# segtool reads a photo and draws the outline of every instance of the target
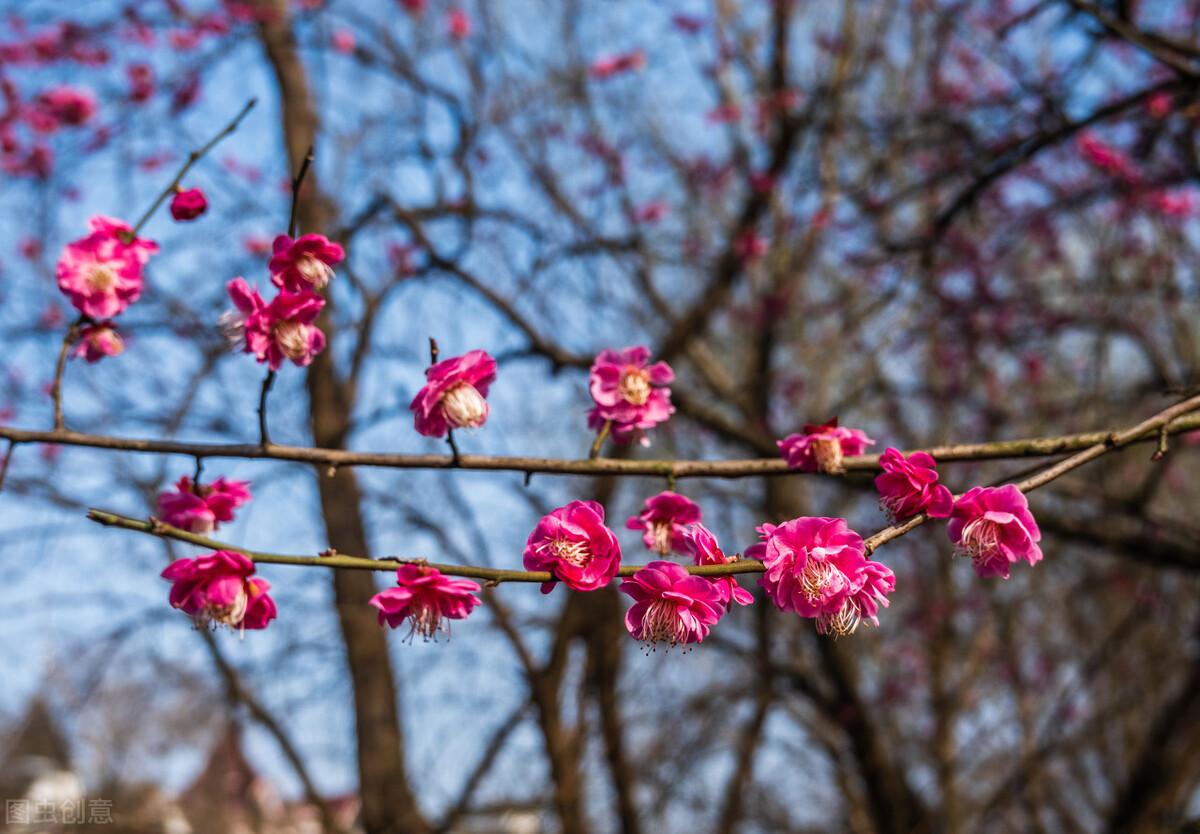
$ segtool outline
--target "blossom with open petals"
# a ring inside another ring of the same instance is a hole
[[[595,405],[588,414],[588,426],[594,430],[600,430],[611,420],[611,435],[616,442],[623,443],[640,435],[644,444],[649,442],[644,438],[643,432],[668,419],[676,410],[670,401],[670,391],[667,387],[674,379],[674,372],[666,362],[648,363],[650,350],[642,345],[620,351],[605,350],[598,354],[590,370],[589,389]]]
[[[270,586],[265,580],[253,576],[254,564],[248,557],[238,552],[219,550],[205,556],[179,559],[171,563],[160,575],[173,583],[169,598],[172,606],[190,615],[201,625],[225,625],[237,629],[264,629],[277,615],[276,605],[268,593]]]
[[[970,557],[979,576],[1009,578],[1012,564],[1025,559],[1031,566],[1040,561],[1043,555],[1039,546],[1040,530],[1029,508],[1026,497],[1014,484],[999,487],[974,487],[955,501],[948,525],[948,534],[958,553]]]
[[[790,468],[811,472],[839,473],[843,471],[843,456],[861,455],[869,445],[876,443],[861,430],[840,427],[836,417],[826,423],[818,425],[810,424],[804,425],[802,433],[792,434],[777,443]]]
[[[628,519],[626,525],[629,530],[643,530],[643,542],[647,548],[663,556],[673,552],[682,554],[688,552],[684,536],[687,525],[701,521],[702,515],[699,506],[685,496],[668,490],[646,499],[642,513]]]
[[[486,421],[490,410],[485,398],[491,384],[495,381],[497,368],[495,360],[483,350],[473,350],[463,355],[438,362],[426,370],[427,381],[411,402],[410,409],[414,412],[416,429],[420,434],[431,437],[443,437],[451,429],[481,427]]]
[[[897,521],[925,512],[930,518],[944,518],[949,516],[953,505],[953,498],[948,488],[938,483],[939,478],[934,458],[925,452],[915,452],[906,458],[901,452],[893,448],[887,448],[880,458],[880,465],[884,472],[875,478],[875,485],[880,497],[880,505],[891,521]]]
[[[134,237],[132,228],[125,222],[97,215],[89,221],[91,231],[87,236],[66,245],[56,267],[57,282],[60,289],[81,313],[95,319],[110,318],[120,313],[140,296],[143,286],[143,268],[150,256],[159,250],[155,242]]]
[[[840,518],[800,517],[780,525],[764,524],[758,528],[762,541],[746,550],[745,557],[761,559],[766,567],[760,583],[777,607],[815,620],[819,632],[841,635],[853,633],[865,618],[877,625],[878,605],[888,606],[887,596],[895,587],[894,575],[886,566],[866,559],[863,539]]]
[[[721,616],[723,608],[714,585],[701,577],[689,575],[685,568],[673,562],[657,561],[650,563],[622,582],[619,590],[635,600],[625,616],[626,628],[634,638],[652,644],[663,642],[675,645],[701,642]]]
[[[326,342],[324,333],[314,323],[326,301],[314,292],[291,293],[283,289],[269,304],[240,277],[228,282],[227,290],[237,309],[235,313],[223,317],[222,325],[231,341],[242,346],[243,351],[254,354],[260,363],[267,363],[271,370],[277,370],[286,359],[299,366],[306,366],[324,349]]]
[[[480,601],[474,594],[481,589],[477,583],[464,579],[453,579],[426,565],[406,564],[397,569],[397,585],[372,596],[369,604],[378,609],[379,624],[397,628],[406,620],[410,623],[409,639],[418,634],[425,640],[433,639],[439,630],[449,633],[449,620],[466,618]]]
[[[590,591],[606,586],[618,572],[621,559],[620,546],[615,534],[605,524],[604,508],[597,502],[573,501],[543,517],[529,536],[523,554],[523,565],[529,571],[550,571],[555,579],[542,584],[542,593],[550,593],[556,581],[563,581],[571,590]]]
[[[280,235],[275,238],[272,245],[273,253],[268,265],[272,282],[287,291],[297,293],[307,290],[319,290],[325,287],[334,276],[333,267],[344,259],[345,252],[342,246],[327,239],[323,234],[306,234],[294,240],[289,235]]]
[[[175,489],[162,492],[158,497],[158,516],[166,524],[197,534],[206,534],[216,529],[220,523],[232,522],[235,509],[251,500],[250,482],[219,478],[210,484],[194,483],[190,477],[184,475],[175,485]]]

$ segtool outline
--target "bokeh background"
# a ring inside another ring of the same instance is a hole
[[[415,434],[409,409],[435,336],[447,356],[482,347],[501,362],[486,428],[458,438],[464,452],[578,458],[589,448],[587,369],[597,350],[645,344],[676,368],[675,416],[630,457],[713,459],[777,456],[776,438],[834,416],[897,448],[1115,429],[1139,422],[1200,382],[1196,203],[1200,4],[1182,0],[779,0],[772,2],[305,0],[92,2],[0,1],[0,166],[0,425],[48,429],[54,360],[72,312],[55,287],[54,261],[94,213],[136,219],[187,157],[254,97],[258,106],[183,182],[208,193],[210,212],[186,225],[159,211],[144,232],[160,243],[142,299],[119,319],[128,349],[96,365],[70,361],[63,389],[68,426],[95,434],[254,443],[261,366],[229,350],[217,325],[232,276],[267,285],[264,248],[288,223],[291,178],[310,143],[316,159],[300,201],[300,227],[341,240],[350,254],[330,288],[329,351],[309,370],[284,367],[269,400],[274,441],[379,451],[444,452],[445,446]],[[263,633],[200,632],[166,604],[165,561],[193,549],[88,523],[87,506],[146,516],[158,492],[195,467],[191,458],[24,444],[14,449],[0,503],[0,795],[80,799],[104,831],[641,832],[1194,831],[1200,814],[1200,637],[1197,437],[1182,435],[1152,464],[1153,443],[1111,455],[1032,495],[1046,559],[1004,581],[981,581],[931,524],[879,551],[899,580],[881,624],[835,642],[764,603],[731,613],[695,651],[647,652],[624,633],[622,596],[504,584],[449,639],[427,644],[380,631],[364,600],[389,578],[266,566],[281,616]],[[251,480],[255,498],[219,536],[244,546],[289,553],[345,552],[513,567],[538,516],[574,498],[602,500],[630,561],[643,561],[639,535],[620,528],[664,480],[341,468],[234,459],[206,461],[204,474]],[[756,524],[804,515],[840,515],[865,534],[884,525],[868,473],[680,483],[730,553],[754,543]],[[95,113],[48,131],[31,119],[39,94],[66,84],[95,98]],[[1036,460],[943,465],[951,489],[1017,477]],[[60,817],[12,830],[83,830]]]

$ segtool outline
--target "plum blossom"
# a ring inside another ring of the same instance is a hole
[[[701,642],[721,616],[723,607],[714,585],[701,577],[691,576],[684,567],[672,562],[656,561],[650,563],[622,582],[619,589],[635,601],[624,617],[626,628],[635,639],[651,644],[667,641],[671,646]]]
[[[811,472],[839,473],[843,471],[843,456],[861,455],[869,445],[876,443],[861,430],[839,427],[837,417],[821,425],[805,424],[802,433],[792,434],[777,443],[790,468]]]
[[[416,430],[425,437],[444,437],[450,429],[481,427],[486,421],[490,410],[485,398],[491,384],[495,381],[497,365],[494,359],[483,350],[473,350],[463,355],[438,362],[426,370],[427,381],[411,402],[410,408],[414,413]]]
[[[170,213],[176,221],[184,222],[196,219],[207,211],[208,203],[205,195],[201,189],[197,188],[190,189],[180,189],[175,192],[169,207]]]
[[[529,571],[550,571],[555,578],[541,586],[543,594],[552,591],[556,581],[561,581],[575,591],[591,591],[606,586],[618,572],[621,558],[620,545],[615,535],[605,524],[604,508],[596,502],[573,501],[543,517],[529,536],[523,554],[523,565]]]
[[[935,458],[924,452],[915,452],[906,459],[900,451],[888,447],[880,458],[880,465],[883,471],[874,481],[880,496],[880,505],[891,521],[895,522],[925,512],[930,518],[947,518],[953,506],[953,497],[948,488],[938,483]]]
[[[86,124],[96,112],[96,101],[93,95],[88,91],[65,85],[52,88],[37,96],[27,117],[31,127],[41,133],[53,133],[62,126],[78,127]]]
[[[1102,140],[1095,132],[1088,130],[1079,134],[1076,143],[1079,152],[1090,164],[1110,175],[1132,182],[1140,181],[1140,172],[1132,160],[1125,154]]]
[[[640,70],[646,66],[646,56],[643,50],[634,50],[628,52],[605,56],[593,60],[588,69],[589,75],[594,79],[600,80],[607,79],[620,74]]]
[[[158,513],[160,520],[169,525],[197,534],[206,534],[215,530],[220,524],[232,521],[236,509],[251,500],[250,482],[219,478],[210,484],[195,482],[188,476],[182,476],[173,489],[163,492],[158,495]]]
[[[65,246],[56,267],[58,286],[80,313],[95,319],[112,318],[140,297],[143,285],[143,268],[150,256],[159,250],[155,242],[134,237],[132,228],[121,221],[97,215],[89,221],[90,234]]]
[[[668,490],[647,499],[641,514],[629,518],[626,523],[627,529],[643,531],[643,541],[647,549],[664,556],[674,552],[682,554],[689,552],[684,537],[687,525],[700,522],[702,515],[698,504],[684,496]]]
[[[473,27],[472,20],[468,13],[464,10],[460,8],[455,8],[450,10],[447,20],[447,27],[449,35],[456,40],[462,40],[470,36]]]
[[[895,576],[885,565],[866,559],[863,539],[840,518],[800,517],[780,525],[764,524],[758,528],[762,541],[746,549],[745,557],[760,559],[766,567],[759,583],[779,609],[793,611],[803,617],[815,618],[818,632],[842,636],[853,633],[865,618],[878,626],[878,605],[888,606],[887,596],[895,587]]]
[[[1043,555],[1038,544],[1041,534],[1024,494],[1013,484],[1000,487],[974,487],[955,501],[948,525],[948,535],[956,547],[956,553],[970,557],[979,576],[1009,578],[1012,565],[1022,559],[1033,565],[1040,561]]]
[[[277,370],[287,358],[298,366],[306,366],[324,349],[326,341],[323,333],[314,323],[326,301],[314,292],[293,293],[282,291],[267,305],[256,290],[248,285],[240,276],[227,283],[227,290],[237,309],[235,313],[223,315],[222,326],[232,343],[243,345],[243,352],[254,354],[260,363],[267,363],[272,371]]]
[[[425,640],[436,639],[437,631],[449,634],[449,620],[464,620],[481,601],[474,594],[480,590],[478,583],[464,579],[453,579],[426,565],[404,564],[397,569],[397,586],[386,589],[372,597],[369,604],[377,609],[379,624],[397,628],[407,619],[410,624],[409,641],[418,634]]]
[[[116,356],[122,353],[124,349],[124,341],[118,333],[112,321],[108,320],[103,322],[85,325],[80,332],[79,340],[76,345],[73,353],[75,357],[82,357],[89,363],[95,363],[106,357]]]
[[[323,234],[306,234],[294,240],[289,235],[278,235],[272,243],[273,253],[268,265],[272,281],[276,286],[293,293],[309,290],[319,290],[324,288],[334,276],[333,267],[346,257],[343,247],[328,240]]]
[[[605,350],[598,354],[590,370],[589,389],[595,405],[588,415],[588,426],[594,430],[600,430],[611,420],[611,435],[616,442],[623,444],[639,434],[644,446],[649,442],[641,433],[666,420],[676,411],[670,400],[670,391],[667,387],[674,379],[674,372],[665,361],[646,365],[651,352],[644,345],[618,350]]]
[[[192,616],[200,626],[225,625],[240,630],[265,628],[277,615],[276,605],[268,593],[270,586],[264,579],[253,577],[254,563],[242,553],[219,550],[200,557],[173,561],[160,575],[173,583],[169,598],[172,606]]]
[[[695,566],[725,564],[737,560],[727,556],[721,549],[714,535],[701,524],[696,523],[687,528],[684,534],[685,546],[693,557]],[[735,577],[731,575],[722,577],[706,578],[713,586],[724,609],[728,609],[733,601],[741,605],[753,604],[753,595],[738,584]]]

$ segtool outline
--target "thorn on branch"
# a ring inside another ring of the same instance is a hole
[[[0,491],[4,490],[3,489],[10,463],[17,445],[17,441],[10,439],[6,452],[2,461],[0,461]]]
[[[455,467],[461,467],[461,456],[455,440],[452,429],[447,429],[447,442],[450,447],[452,455],[452,465]]]
[[[528,488],[531,483],[533,475],[534,474],[532,470],[525,471],[523,481],[524,487]]]

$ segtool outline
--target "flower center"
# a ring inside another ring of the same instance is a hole
[[[824,596],[826,591],[833,585],[840,571],[828,562],[816,559],[809,555],[799,578],[802,591],[810,603],[816,603]]]
[[[277,323],[273,329],[274,338],[281,351],[290,359],[299,360],[307,354],[309,349],[308,326],[288,319]]]
[[[978,565],[988,561],[999,547],[1000,533],[999,525],[982,517],[974,520],[967,524],[963,530],[962,537],[957,549],[960,554],[970,556],[974,564]]]
[[[198,622],[204,625],[214,624],[219,625],[226,625],[232,628],[239,626],[244,619],[249,599],[245,582],[243,582],[236,598],[230,605],[222,606],[208,605],[196,617]]]
[[[86,279],[86,282],[89,288],[96,292],[105,292],[113,288],[117,282],[117,277],[114,271],[110,267],[105,264],[96,264],[89,272]]]
[[[653,523],[652,527],[652,531],[654,543],[654,550],[661,555],[666,556],[672,551],[672,543],[673,523],[666,521],[658,521]]]
[[[306,254],[297,259],[294,265],[302,277],[316,289],[320,289],[327,285],[334,276],[332,268],[317,258]]]
[[[643,615],[642,622],[642,634],[645,641],[650,643],[667,642],[674,645],[686,642],[688,635],[687,629],[682,619],[678,614],[674,603],[662,599],[651,604]]]
[[[441,400],[442,411],[448,423],[455,428],[476,428],[483,424],[488,414],[487,402],[474,386],[466,382],[459,382],[444,393]]]
[[[627,402],[636,406],[643,406],[648,400],[652,391],[648,373],[644,370],[637,368],[627,368],[623,373],[619,385],[619,390],[622,397]]]
[[[583,568],[589,564],[593,556],[587,541],[576,541],[564,539],[556,539],[549,545],[557,558],[579,568]]]
[[[818,436],[812,440],[812,448],[818,472],[839,473],[843,471],[843,456],[840,439],[830,436]]]

